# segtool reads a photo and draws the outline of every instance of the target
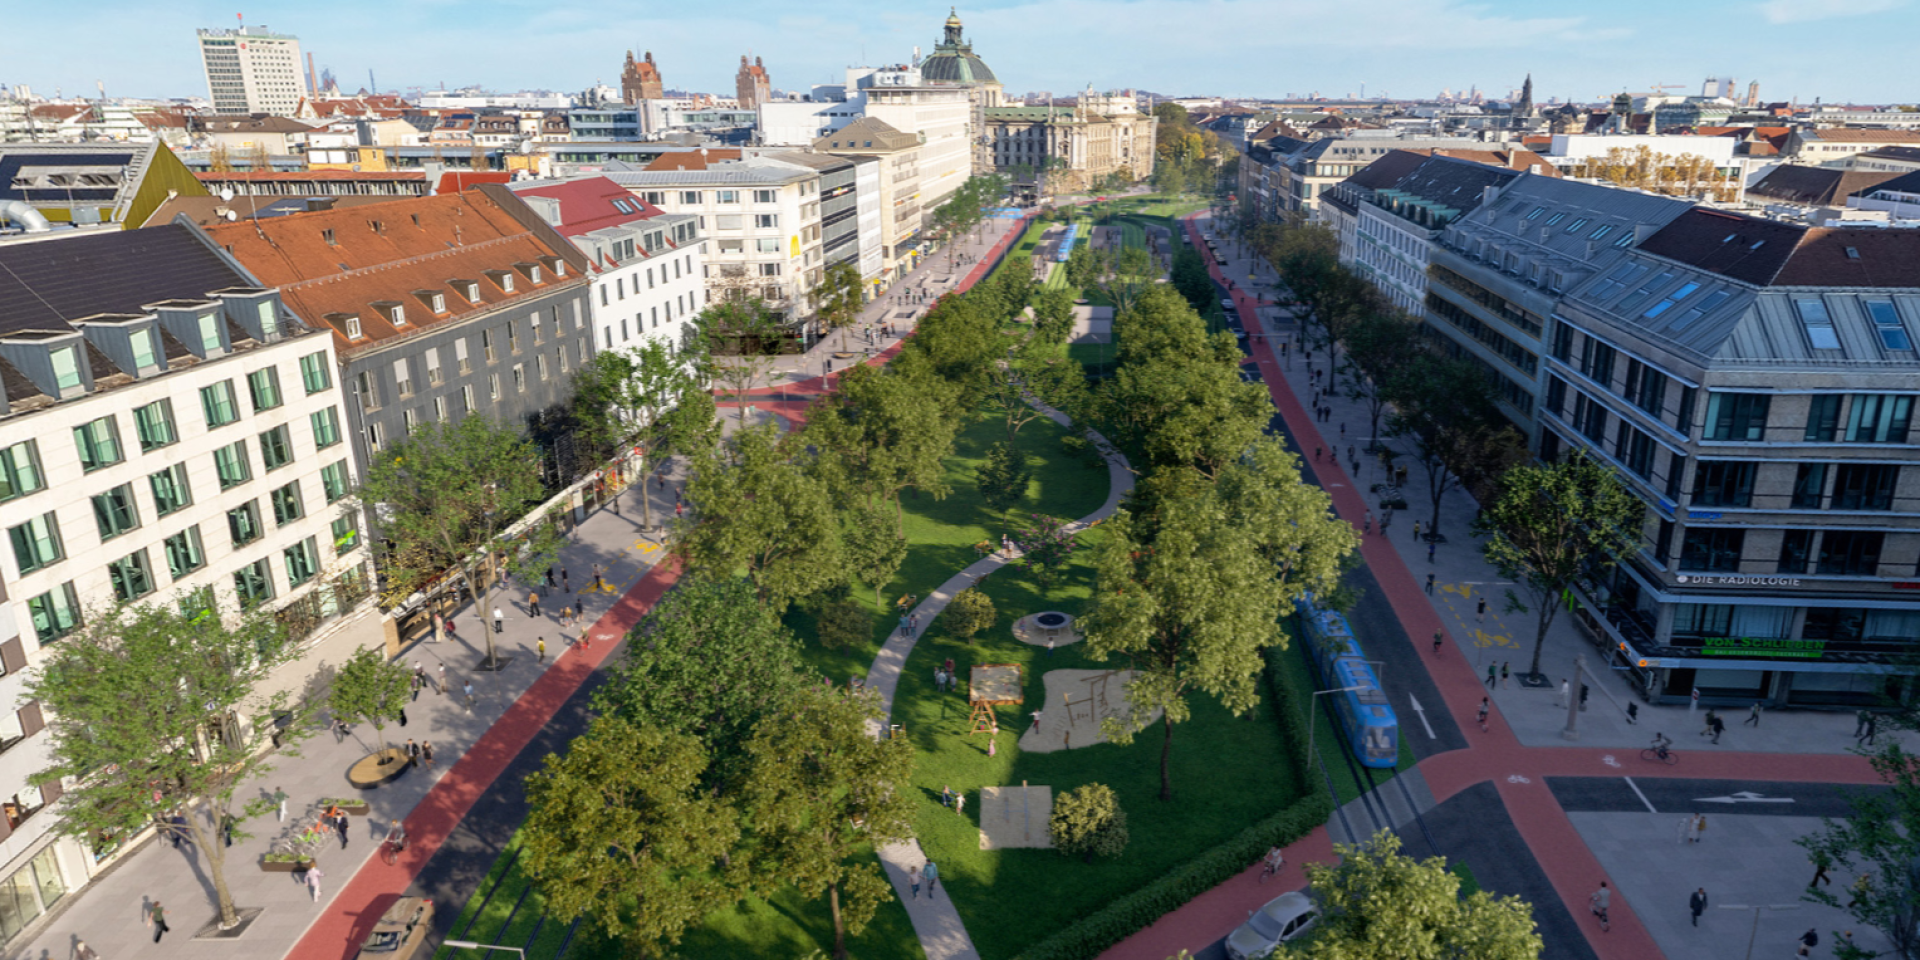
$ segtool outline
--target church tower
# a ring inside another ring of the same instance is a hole
[[[664,99],[662,79],[650,51],[645,54],[644,60],[636,61],[630,49],[626,55],[621,82],[622,98],[625,103],[632,104],[642,100]]]
[[[739,70],[736,75],[736,87],[739,110],[754,110],[757,105],[770,99],[770,82],[760,58],[755,57],[750,64],[747,58],[743,54]]]
[[[1533,86],[1530,73],[1525,78],[1519,98],[1513,106],[1512,111],[1512,116],[1516,121],[1534,118],[1535,112],[1535,107],[1533,95]]]

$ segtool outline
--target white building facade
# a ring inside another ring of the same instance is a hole
[[[225,29],[200,29],[198,37],[209,92],[216,114],[266,113],[278,116],[293,116],[309,94],[298,37],[274,33],[260,25]]]

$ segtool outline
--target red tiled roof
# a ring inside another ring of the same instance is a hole
[[[203,182],[223,182],[235,180],[327,181],[421,181],[425,179],[425,171],[401,171],[369,172],[346,170],[308,170],[304,171],[237,171],[229,173],[196,172],[195,177]]]
[[[511,179],[512,173],[501,171],[478,171],[466,170],[443,172],[434,192],[439,194],[456,193],[482,183],[508,183]]]
[[[479,191],[466,192],[212,226],[205,232],[265,285],[279,287],[283,301],[311,326],[331,326],[343,356],[395,338],[428,330],[581,280],[574,270],[559,279],[544,267],[538,284],[516,270],[516,265],[565,256]],[[326,317],[337,314],[358,315],[363,337],[352,341]],[[405,327],[397,327],[372,303],[391,300],[407,306]],[[414,291],[445,293],[446,313],[434,315]],[[449,281],[478,280],[479,302],[469,302]],[[504,292],[486,271],[515,270],[513,293]]]
[[[576,237],[599,229],[647,220],[661,215],[665,212],[644,201],[607,177],[588,177],[515,190],[517,195],[549,198],[559,200],[561,223],[555,229],[565,236]],[[628,204],[634,212],[622,212],[614,206],[615,200]]]
[[[704,149],[706,150],[670,153],[663,155],[642,169],[651,171],[704,170],[710,162],[737,160],[742,159],[742,151],[737,149]]]

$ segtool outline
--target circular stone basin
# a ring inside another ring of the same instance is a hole
[[[1072,619],[1065,614],[1054,612],[1048,612],[1037,615],[1034,619],[1040,627],[1052,629],[1064,626]]]
[[[400,748],[389,748],[365,757],[355,762],[349,769],[347,777],[353,788],[363,790],[374,789],[397,778],[410,767],[405,751]]]

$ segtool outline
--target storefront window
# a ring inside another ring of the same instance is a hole
[[[0,940],[11,939],[65,894],[66,888],[55,862],[53,849],[49,847],[35,856],[20,870],[0,881]]]

